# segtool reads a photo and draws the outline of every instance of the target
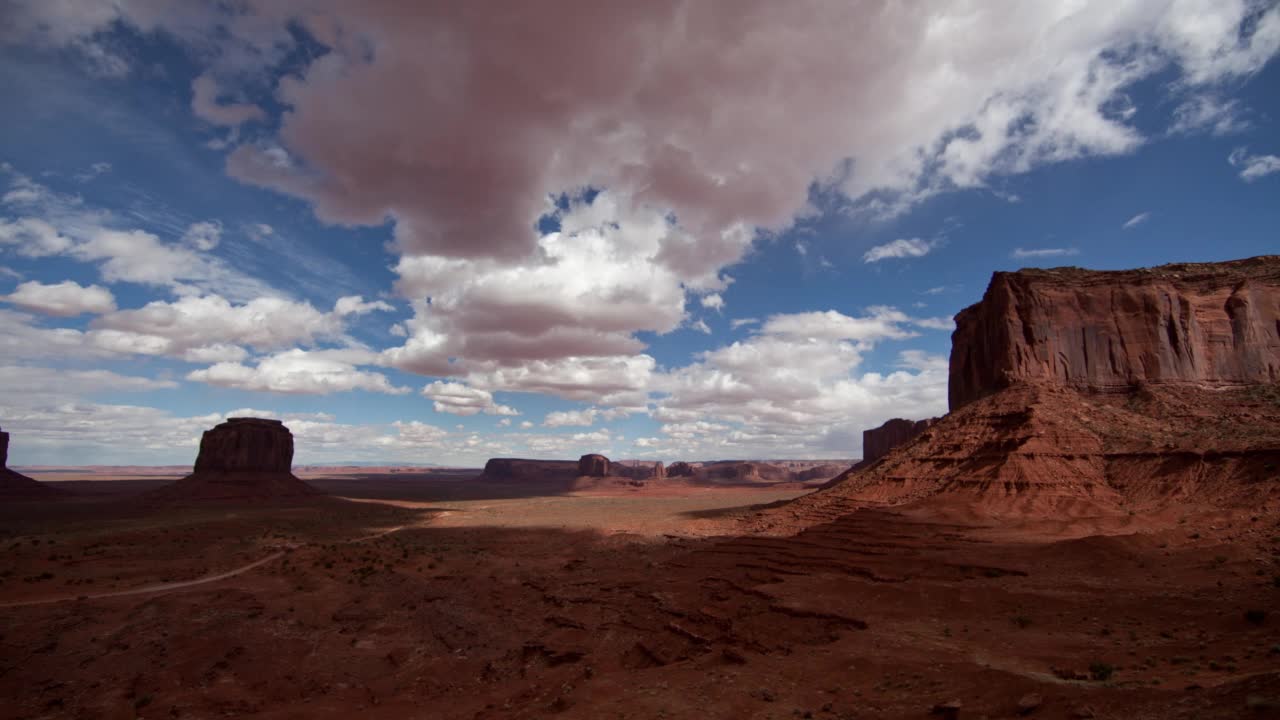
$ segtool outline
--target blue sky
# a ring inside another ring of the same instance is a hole
[[[382,0],[356,8],[324,1],[200,6],[9,4],[0,50],[0,386],[0,425],[13,434],[13,464],[178,464],[192,461],[200,431],[235,413],[283,417],[298,437],[298,463],[369,460],[477,465],[489,456],[573,457],[586,452],[667,460],[764,457],[859,457],[861,430],[889,419],[943,414],[951,315],[980,298],[993,271],[1064,264],[1109,269],[1276,253],[1280,187],[1279,8],[1258,2],[993,3],[940,10],[927,3],[867,16],[844,3],[789,9],[736,3],[732,28],[716,3],[654,5],[625,14],[595,7],[524,17]]]

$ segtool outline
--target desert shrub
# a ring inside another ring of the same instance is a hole
[[[1090,664],[1089,669],[1091,679],[1098,682],[1104,682],[1110,679],[1114,673],[1115,669],[1111,664],[1099,661],[1095,661]]]

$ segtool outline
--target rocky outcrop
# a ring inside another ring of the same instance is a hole
[[[654,464],[651,477],[654,479],[662,480],[667,477],[666,471],[664,465],[660,460]]]
[[[582,455],[578,462],[578,475],[584,477],[606,477],[610,475],[610,462],[608,458],[602,455],[596,454]]]
[[[8,450],[10,437],[8,433],[0,430],[0,499],[38,499],[55,497],[65,494],[63,491],[7,468]]]
[[[937,418],[915,421],[897,418],[888,421],[876,428],[865,430],[863,434],[863,463],[873,462],[886,454],[894,448],[914,438],[936,422]]]
[[[671,464],[666,470],[667,477],[691,477],[695,475],[695,468],[687,462],[678,461]]]
[[[316,490],[293,475],[291,469],[294,447],[292,434],[281,421],[257,418],[231,418],[204,433],[192,474],[173,484],[152,493],[152,498],[162,500],[244,499],[308,496],[317,494]]]
[[[1280,256],[1265,256],[1230,262],[1170,265],[1129,271],[1094,271],[1072,268],[995,273],[982,301],[957,314],[950,368],[949,403],[952,410],[1021,382],[1035,382],[1090,391],[1126,391],[1145,384],[1187,384],[1206,388],[1280,383]]]

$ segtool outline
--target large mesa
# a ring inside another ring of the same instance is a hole
[[[291,469],[294,447],[292,434],[282,421],[257,418],[230,418],[225,422],[204,432],[192,474],[153,493],[153,497],[166,500],[205,499],[236,499],[309,496],[317,494],[316,490],[292,474]]]
[[[982,301],[957,314],[950,362],[949,401],[951,411],[1023,381],[1094,391],[1127,391],[1143,384],[1180,384],[1204,387],[1225,387],[1280,383],[1280,256],[1262,256],[1238,261],[1172,265],[1125,271],[1098,271],[1070,268],[995,273]]]
[[[861,463],[834,480],[825,497],[805,501],[820,505],[833,499],[901,503],[943,494],[977,501],[982,508],[999,513],[1090,514],[1162,506],[1168,503],[1265,508],[1280,503],[1280,488],[1272,480],[1280,451],[1280,255],[1220,263],[1181,265],[1117,272],[1088,271],[1073,268],[996,273],[982,301],[958,314],[950,367],[950,412],[875,463]]]

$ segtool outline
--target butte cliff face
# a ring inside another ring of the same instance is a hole
[[[912,439],[927,429],[936,422],[937,418],[915,421],[898,418],[894,418],[876,428],[865,430],[863,434],[863,463],[873,462],[886,454],[895,447],[899,446]]]
[[[230,418],[225,422],[204,432],[192,474],[152,494],[154,498],[168,500],[239,499],[306,496],[318,494],[316,490],[294,476],[291,471],[294,445],[291,432],[281,421],[256,418]]]
[[[1181,264],[1126,271],[1094,271],[1071,268],[996,273],[982,301],[957,314],[950,365],[949,402],[952,410],[1021,382],[1042,382],[1078,390],[1127,391],[1141,385],[1173,384],[1206,387],[1237,387],[1280,382],[1280,256],[1265,256],[1223,263]]]
[[[8,450],[10,437],[8,433],[0,430],[0,499],[37,499],[61,496],[65,492],[55,488],[7,468]]]
[[[610,462],[608,458],[602,455],[596,454],[588,454],[580,457],[578,464],[578,475],[584,477],[606,477],[610,475]]]
[[[996,274],[982,301],[958,315],[950,365],[951,412],[874,464],[862,463],[834,480],[829,489],[798,504],[816,507],[868,501],[899,503],[945,494],[997,513],[1062,515],[1125,512],[1177,502],[1193,506],[1280,506],[1280,315],[1280,255],[1214,264],[1174,265],[1134,271],[1034,270]]]

